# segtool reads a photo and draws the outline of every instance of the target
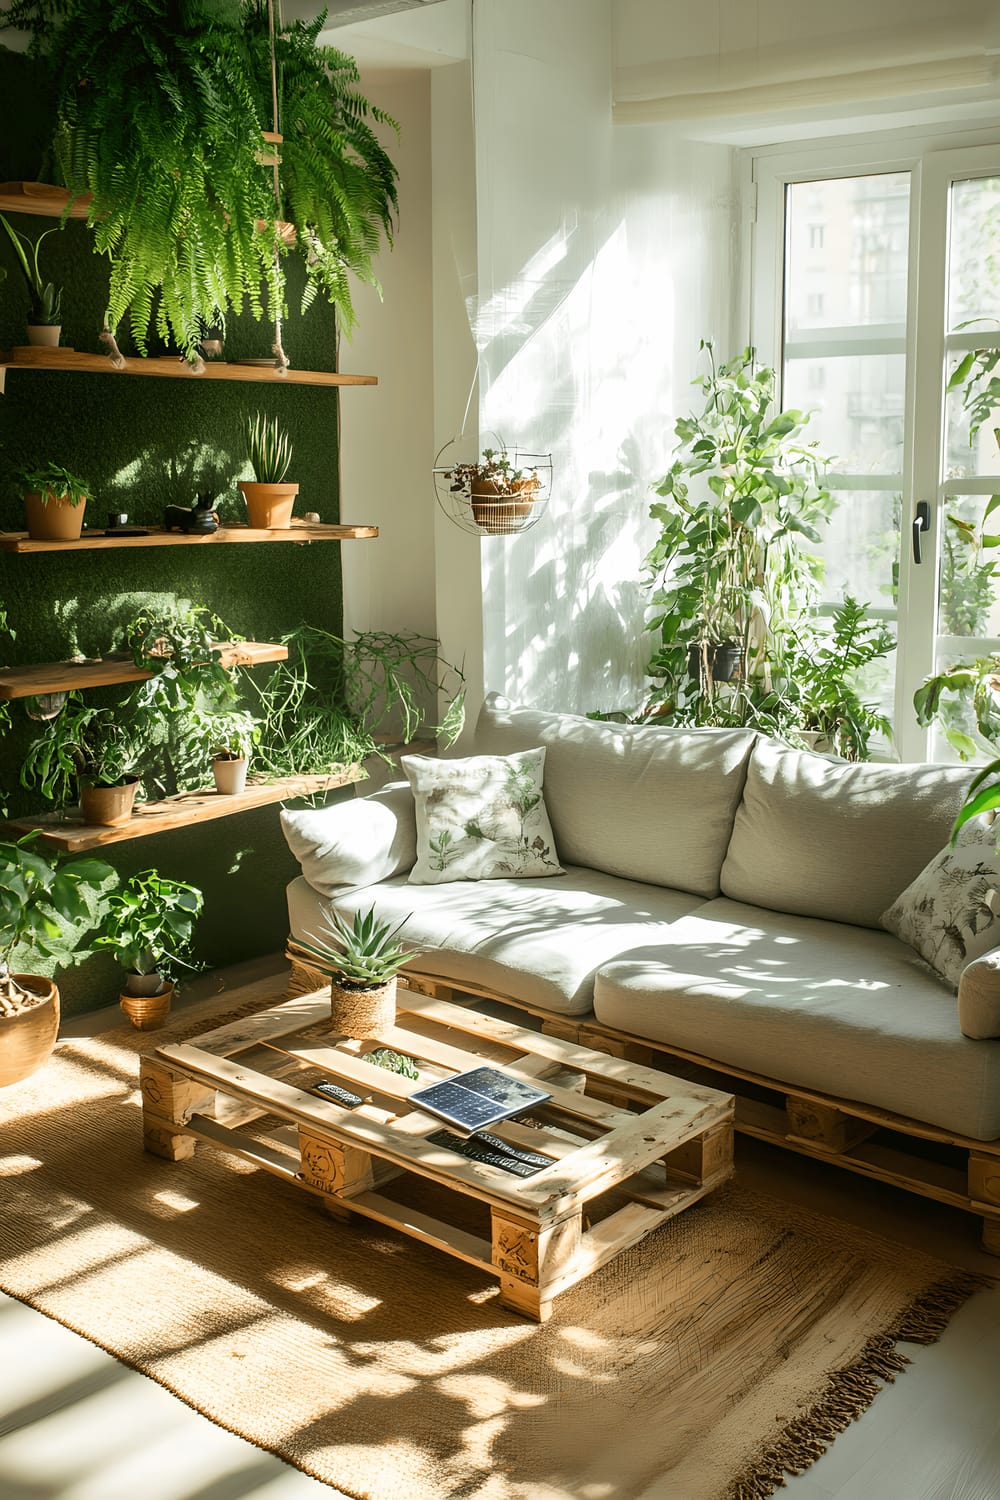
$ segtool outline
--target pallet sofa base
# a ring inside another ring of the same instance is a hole
[[[578,1017],[557,1016],[522,1004],[492,990],[464,984],[460,989],[431,975],[406,970],[406,983],[417,992],[457,1003],[484,1000],[538,1017],[543,1033],[735,1094],[737,1132],[982,1217],[982,1248],[1000,1257],[1000,1141],[986,1143],[854,1101],[802,1089],[697,1054],[603,1026],[590,1014]],[[325,975],[305,964],[293,941],[285,952],[292,964],[288,995],[311,993],[328,981]]]

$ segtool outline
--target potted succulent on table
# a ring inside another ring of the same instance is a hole
[[[254,529],[288,529],[299,484],[284,481],[291,462],[293,450],[288,434],[280,427],[277,417],[269,419],[258,411],[247,423],[247,439],[248,457],[254,472],[254,481],[239,481],[238,485],[246,504],[249,526]]]
[[[116,879],[114,870],[102,860],[86,857],[67,859],[38,847],[36,832],[13,843],[0,842],[0,1088],[20,1081],[36,1071],[50,1056],[59,1029],[59,990],[49,977],[10,972],[15,949],[24,948],[62,964],[84,956],[80,944],[100,924],[96,908],[104,889]]]
[[[46,230],[34,241],[27,235],[15,229],[4,215],[0,214],[0,219],[14,248],[19,265],[28,287],[30,303],[27,333],[29,345],[53,347],[58,346],[61,333],[61,289],[43,279],[39,265],[39,251],[42,243],[49,235],[59,232],[61,225]]]
[[[405,949],[397,936],[409,917],[394,925],[376,920],[373,906],[367,913],[357,912],[350,927],[337,912],[331,917],[339,946],[298,941],[297,945],[319,961],[315,966],[331,978],[331,1019],[334,1031],[344,1036],[360,1039],[377,1037],[385,1028],[394,1025],[396,1009],[396,977],[405,964],[418,953],[416,949]]]
[[[162,876],[152,867],[133,875],[122,888],[109,897],[109,908],[94,946],[111,949],[126,975],[119,1005],[138,1030],[154,1029],[162,1023],[169,1011],[175,987],[177,966],[192,968],[186,957],[197,920],[204,907],[203,893],[194,885]]]
[[[95,707],[88,705],[78,692],[70,692],[58,714],[48,722],[42,734],[27,747],[22,768],[21,784],[36,788],[62,810],[79,795],[81,821],[87,825],[115,826],[127,821],[131,815],[140,780],[133,770],[141,751],[125,708]]]
[[[50,462],[39,468],[20,471],[19,478],[24,487],[24,503],[27,529],[31,540],[52,541],[78,541],[82,531],[86,502],[90,495],[89,483],[58,464]]]
[[[522,467],[512,460],[508,448],[484,448],[481,461],[457,463],[444,474],[453,493],[467,495],[476,526],[485,534],[507,534],[523,529],[531,515],[532,507],[541,492],[541,482],[537,468]]]

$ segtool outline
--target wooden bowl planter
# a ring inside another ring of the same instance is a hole
[[[243,496],[247,511],[248,523],[251,529],[289,529],[295,500],[299,490],[298,483],[262,483],[250,481],[238,481],[238,487]]]
[[[41,541],[78,541],[81,535],[86,504],[85,499],[74,505],[68,498],[53,495],[51,491],[31,491],[23,495],[27,530],[31,539]]]
[[[174,990],[174,984],[161,978],[159,974],[146,976],[128,975],[126,981],[126,992],[120,993],[120,1008],[137,1030],[154,1030],[164,1023],[170,1011]],[[129,993],[129,988],[144,980],[156,982],[153,994]]]
[[[139,785],[139,777],[130,775],[119,785],[83,784],[80,790],[80,807],[82,821],[88,825],[108,826],[113,827],[127,822],[132,815],[135,798]]]
[[[396,1017],[396,978],[380,986],[364,988],[348,985],[335,978],[331,980],[331,1021],[333,1030],[340,1035],[356,1039],[378,1038],[385,1029],[394,1025]]]
[[[60,1000],[58,988],[50,979],[40,976],[19,975],[11,975],[16,984],[38,997],[38,1002],[10,1015],[0,1015],[0,1088],[15,1084],[35,1073],[48,1059],[57,1040],[60,1012]]]

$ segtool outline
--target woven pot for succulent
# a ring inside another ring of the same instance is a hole
[[[333,1030],[342,1035],[358,1039],[377,1037],[382,1029],[394,1023],[396,1007],[396,976],[417,950],[404,948],[397,936],[408,917],[394,925],[376,920],[373,905],[367,913],[357,912],[350,927],[337,912],[332,919],[338,946],[299,941],[297,945],[319,961],[317,967],[331,977],[331,1018]]]

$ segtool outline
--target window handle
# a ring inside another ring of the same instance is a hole
[[[919,501],[916,506],[916,512],[912,524],[912,546],[914,563],[919,565],[922,561],[921,540],[921,534],[930,532],[930,504],[926,501]]]

